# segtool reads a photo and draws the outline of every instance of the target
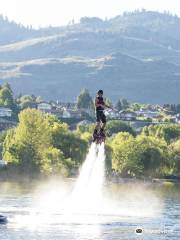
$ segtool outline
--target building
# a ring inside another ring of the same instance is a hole
[[[177,113],[176,116],[175,121],[176,123],[180,123],[180,113]]]
[[[0,118],[0,131],[4,131],[3,130],[11,128],[16,126],[17,124],[17,122],[11,121],[4,118]]]
[[[0,117],[11,117],[12,115],[12,110],[8,108],[2,107],[0,107]]]
[[[37,107],[38,109],[46,112],[50,112],[52,108],[51,104],[44,102],[43,103],[39,103]]]
[[[140,117],[149,118],[157,118],[160,114],[160,112],[158,111],[142,110],[138,111],[136,111],[136,115]]]
[[[71,117],[71,113],[72,112],[68,111],[65,107],[62,114],[62,118],[71,118],[72,116]]]
[[[0,168],[2,168],[7,165],[7,162],[3,160],[0,160]]]
[[[120,119],[130,121],[136,120],[137,114],[134,112],[126,110],[123,110],[119,112]]]
[[[108,109],[107,108],[104,112],[107,118],[110,119],[120,119],[120,113],[118,112],[113,111]]]

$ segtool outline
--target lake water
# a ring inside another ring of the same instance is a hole
[[[93,202],[85,198],[80,200],[79,203],[70,197],[74,186],[74,180],[68,180],[54,179],[50,181],[40,182],[23,183],[1,182],[0,187],[0,213],[7,216],[10,221],[5,225],[0,225],[0,240],[18,240],[22,239],[31,240],[36,240],[40,239],[47,240],[76,240],[89,240],[93,239],[100,240],[116,240],[143,239],[154,240],[167,239],[180,240],[180,188],[171,184],[162,185],[142,183],[106,184],[103,189],[102,202],[95,206]],[[142,234],[135,233],[137,228],[142,229]]]

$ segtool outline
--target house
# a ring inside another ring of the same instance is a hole
[[[176,116],[175,121],[176,123],[180,123],[180,113],[177,113]]]
[[[108,119],[119,119],[120,117],[120,113],[118,112],[113,111],[108,109],[107,108],[104,112],[104,113]]]
[[[88,120],[83,120],[79,122],[79,125],[88,125],[93,124],[93,122]]]
[[[7,162],[4,160],[0,160],[0,168],[2,168],[7,165]]]
[[[149,109],[143,110],[141,109],[140,111],[136,111],[136,115],[140,117],[149,118],[157,118],[160,114],[160,112],[158,111],[153,111],[147,110]]]
[[[95,114],[95,113],[94,109],[90,108],[79,108],[78,110],[82,112],[83,113],[85,113],[91,117],[94,118]]]
[[[16,126],[17,124],[17,122],[11,121],[4,118],[0,118],[0,131],[4,131],[3,130],[11,128]]]
[[[70,113],[72,118],[81,119],[83,118],[83,112],[80,110],[74,110],[70,111]]]
[[[49,112],[54,115],[58,118],[62,118],[63,116],[63,110],[59,109],[55,109],[51,108],[53,109]]]
[[[63,109],[62,118],[71,118],[71,114],[70,111],[69,111],[65,108]]]
[[[11,117],[12,115],[12,110],[8,108],[2,107],[0,107],[0,117]]]
[[[68,102],[61,102],[57,101],[55,105],[57,108],[61,108],[74,109],[76,108],[76,103],[72,102],[74,103]]]
[[[43,111],[47,112],[51,111],[52,107],[51,104],[44,102],[43,103],[39,103],[37,107],[38,109]]]
[[[119,115],[121,119],[130,121],[131,120],[136,120],[137,114],[134,112],[126,110],[123,110],[119,112]]]

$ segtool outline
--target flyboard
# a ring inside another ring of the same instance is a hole
[[[106,137],[104,132],[101,132],[100,130],[95,134],[93,134],[93,142],[97,144],[98,145],[102,145],[100,144],[105,143]]]

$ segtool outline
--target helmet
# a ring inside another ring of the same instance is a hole
[[[103,90],[99,90],[98,93],[98,94],[102,94],[103,96]]]

